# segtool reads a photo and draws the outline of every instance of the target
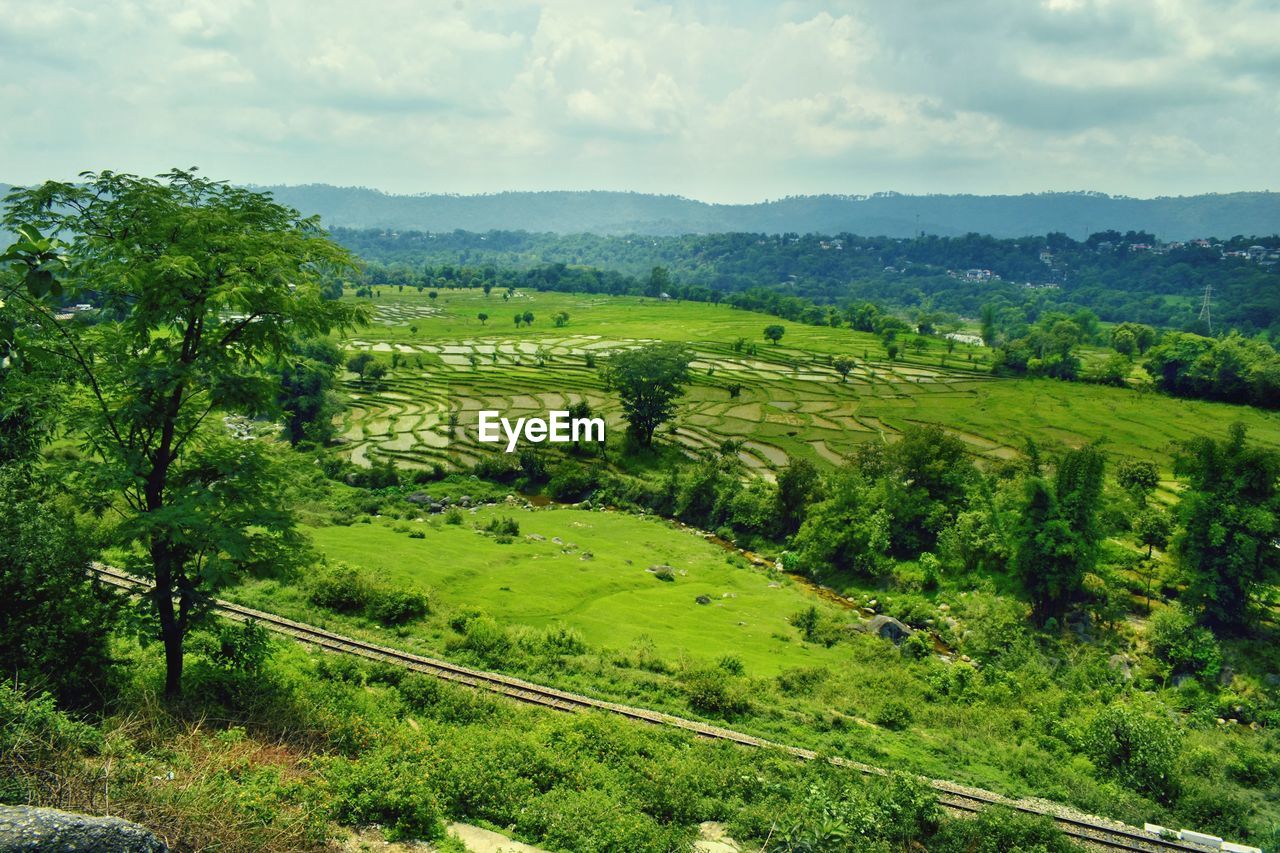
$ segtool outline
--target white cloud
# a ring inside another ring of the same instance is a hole
[[[151,172],[195,162],[217,177],[260,183],[319,181],[376,185],[395,191],[491,191],[506,188],[624,188],[738,201],[803,192],[938,191],[996,192],[1086,188],[1145,195],[1264,187],[1280,126],[1280,8],[1248,0],[996,0],[811,3],[607,3],[566,0],[499,2],[387,0],[358,6],[313,0],[88,3],[0,3],[0,180],[34,180],[105,167]]]

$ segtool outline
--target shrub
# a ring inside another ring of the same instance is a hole
[[[585,653],[587,649],[586,643],[581,634],[576,628],[564,625],[549,626],[544,630],[541,640],[543,647],[548,651],[555,654],[575,655]]]
[[[662,826],[649,816],[637,811],[609,793],[598,789],[574,790],[561,787],[553,789],[536,800],[520,815],[517,826],[520,831],[540,839],[540,843],[551,848],[591,853],[626,850],[633,851],[686,849],[690,841],[689,831],[675,826]]]
[[[1172,606],[1159,611],[1151,619],[1148,638],[1155,656],[1168,664],[1174,672],[1188,673],[1209,680],[1216,679],[1221,669],[1222,652],[1212,633],[1207,629],[1196,625],[1190,615],[1178,607]]]
[[[1077,849],[1060,831],[1050,818],[1017,812],[1002,806],[991,806],[984,809],[972,820],[960,819],[946,822],[930,844],[928,849],[950,853],[1002,853],[1009,851],[1033,851],[1037,853],[1069,853]]]
[[[487,533],[494,535],[500,541],[508,542],[520,535],[519,523],[512,517],[496,517],[489,520],[483,529]]]
[[[392,587],[376,579],[367,572],[342,563],[333,566],[321,568],[311,579],[308,597],[312,603],[340,613],[363,615],[385,626],[396,626],[429,614],[429,598],[423,592]]]
[[[460,508],[454,507],[448,510],[444,515],[444,520],[446,524],[455,525],[461,525],[464,520],[464,516]]]
[[[926,631],[920,630],[914,633],[905,640],[899,648],[903,656],[916,660],[924,660],[933,654],[932,644]]]
[[[374,590],[370,596],[365,610],[369,617],[383,625],[389,627],[403,624],[413,620],[422,618],[429,613],[429,599],[425,593],[405,590],[383,588]]]
[[[96,754],[102,748],[103,738],[98,730],[71,719],[57,709],[53,698],[47,693],[35,698],[27,698],[11,684],[0,682],[0,803],[42,802],[63,782],[62,777],[75,774],[84,765],[83,756]]]
[[[462,639],[455,643],[456,646],[469,651],[486,664],[495,665],[503,663],[509,654],[513,645],[510,635],[507,630],[488,615],[479,615],[466,620]]]
[[[892,730],[901,730],[909,726],[913,719],[913,714],[910,704],[904,700],[896,697],[889,697],[876,713],[873,720],[876,724]]]
[[[783,670],[775,679],[781,692],[789,696],[806,695],[810,693],[829,676],[829,671],[824,667],[794,667]]]
[[[355,613],[363,609],[368,599],[369,589],[368,581],[364,574],[354,567],[343,563],[337,563],[330,566],[325,566],[316,571],[311,580],[307,598],[314,604],[339,613]]]
[[[1148,715],[1136,708],[1120,704],[1113,704],[1099,713],[1090,724],[1084,739],[1085,752],[1101,772],[1137,789],[1157,797],[1170,797],[1177,791],[1177,780],[1174,772],[1181,744],[1181,735],[1168,717]]]
[[[440,811],[431,782],[423,771],[428,757],[417,753],[405,743],[383,745],[366,752],[357,760],[339,758],[330,762],[323,772],[331,793],[330,811],[334,820],[349,825],[381,824],[389,840],[404,838],[436,839],[444,835]]]
[[[730,717],[744,713],[749,710],[749,702],[746,693],[727,671],[720,668],[688,670],[682,678],[682,685],[690,707],[697,711],[708,714]]]
[[[598,477],[595,472],[576,466],[567,466],[561,468],[550,480],[547,486],[547,492],[553,500],[565,502],[578,502],[589,496],[598,486]]]

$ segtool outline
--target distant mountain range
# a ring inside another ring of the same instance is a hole
[[[1139,199],[1092,193],[1053,193],[1012,196],[942,195],[804,196],[751,204],[711,204],[679,197],[617,192],[507,192],[488,195],[392,195],[369,189],[309,185],[267,187],[277,199],[307,213],[319,213],[330,226],[429,231],[527,230],[537,232],[664,235],[733,232],[850,234],[907,237],[922,232],[950,237],[975,232],[1002,238],[1061,232],[1077,239],[1108,229],[1146,231],[1163,240],[1280,233],[1280,193],[1258,192]]]
[[[1032,194],[1013,196],[942,195],[802,196],[750,204],[711,204],[680,197],[604,191],[507,192],[487,195],[393,195],[370,189],[315,184],[266,187],[277,199],[308,214],[318,213],[328,226],[401,230],[450,231],[522,230],[535,232],[664,235],[731,232],[854,234],[872,236],[907,237],[922,232],[950,237],[975,232],[1001,238],[1062,232],[1077,239],[1105,230],[1150,232],[1162,240],[1280,234],[1280,193],[1254,192],[1140,199],[1085,192]]]

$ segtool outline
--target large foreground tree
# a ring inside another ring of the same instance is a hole
[[[93,510],[118,514],[118,543],[154,581],[153,606],[166,656],[166,693],[180,693],[184,639],[206,602],[208,589],[235,569],[287,561],[301,543],[280,488],[279,457],[268,441],[228,433],[225,416],[277,414],[279,380],[271,363],[291,358],[297,337],[322,335],[363,319],[358,309],[322,298],[321,284],[352,265],[350,254],[327,239],[318,224],[260,194],[177,170],[153,179],[109,172],[83,174],[80,184],[52,182],[11,192],[3,224],[22,238],[2,257],[26,272],[21,285],[10,285],[0,299],[23,309],[16,326],[44,329],[43,344],[13,357],[58,360],[73,367],[82,385],[67,422],[91,461],[71,471],[68,482]],[[101,322],[81,325],[55,319],[54,300],[63,289],[100,307]]]

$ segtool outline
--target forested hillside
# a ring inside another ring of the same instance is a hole
[[[1087,234],[1108,229],[1149,231],[1164,240],[1183,240],[1197,237],[1280,232],[1280,193],[1256,192],[1141,199],[1086,192],[1029,194],[1014,196],[938,195],[916,196],[898,194],[797,196],[751,204],[711,204],[686,198],[627,192],[507,192],[488,195],[390,195],[371,189],[314,185],[268,187],[277,199],[297,209],[318,212],[328,226],[440,231],[532,230],[571,233],[674,235],[692,233],[743,232],[852,233],[901,237],[924,233],[953,236],[974,232],[1006,237],[1059,231],[1083,240]]]
[[[1086,306],[1105,321],[1132,321],[1208,333],[1232,327],[1247,333],[1280,331],[1280,237],[1257,237],[1161,243],[1148,232],[1099,232],[1080,242],[1060,233],[1003,240],[975,234],[952,238],[929,236],[912,239],[745,233],[659,237],[533,234],[526,232],[397,232],[336,228],[333,236],[368,262],[370,283],[433,286],[483,278],[487,267],[529,271],[529,284],[545,282],[557,290],[566,276],[583,279],[575,289],[625,293],[577,266],[648,279],[656,266],[666,272],[654,289],[701,300],[759,287],[831,304],[870,299],[895,308],[941,310],[975,318],[985,304],[1029,305],[1036,311],[1050,305]],[[1199,319],[1206,285],[1211,287],[1211,327]]]

